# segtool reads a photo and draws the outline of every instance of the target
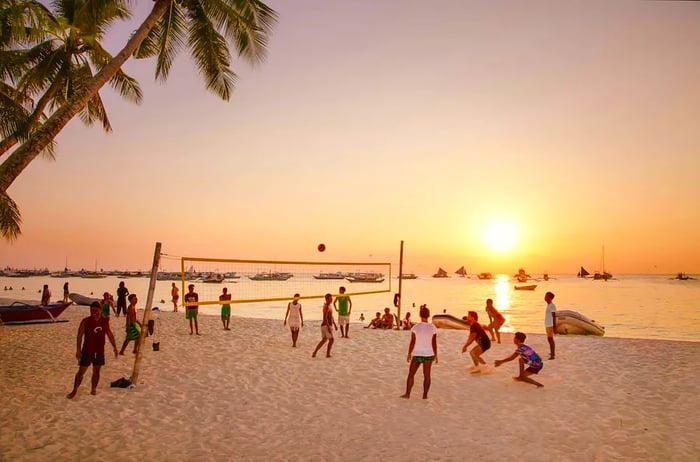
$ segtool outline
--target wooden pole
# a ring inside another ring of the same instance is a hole
[[[150,280],[142,324],[141,334],[138,340],[138,346],[131,379],[132,384],[136,385],[138,378],[145,340],[148,332],[148,323],[150,319],[154,292],[157,280],[157,276],[161,252],[161,242],[156,242]]]
[[[397,309],[398,320],[399,325],[401,321],[402,285],[403,263],[403,255],[404,241],[401,239],[400,248],[399,274],[398,292],[399,296],[398,304]],[[399,328],[400,330],[400,326],[396,326]]]

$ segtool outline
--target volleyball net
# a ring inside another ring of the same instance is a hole
[[[189,257],[180,257],[181,272],[165,273],[158,280],[168,280],[179,281],[181,285],[181,300],[183,305],[193,305],[193,303],[184,303],[184,295],[188,290],[188,286],[193,284],[199,300],[198,305],[220,305],[219,298],[225,290],[231,295],[231,303],[246,303],[288,301],[297,293],[304,299],[324,298],[327,293],[337,296],[341,286],[346,288],[346,295],[361,295],[391,292],[391,263],[367,262],[326,262],[254,260]]]

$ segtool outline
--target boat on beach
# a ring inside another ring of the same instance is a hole
[[[56,320],[73,302],[63,303],[55,303],[43,306],[35,302],[31,302],[15,301],[8,304],[6,300],[0,300],[0,319],[1,323],[6,325],[35,323],[48,322],[59,322]]]
[[[438,328],[450,329],[465,330],[469,330],[470,328],[469,324],[464,320],[448,314],[437,314],[432,316],[432,323]]]
[[[77,293],[69,293],[69,299],[77,305],[86,306],[90,306],[94,302],[101,303],[101,299],[96,298],[87,296]]]
[[[599,324],[594,320],[590,319],[578,312],[570,310],[559,310],[555,312],[556,322],[556,333],[562,335],[588,335],[603,336],[605,332],[605,328]]]
[[[531,291],[535,290],[537,286],[536,284],[531,284],[533,285],[528,285],[514,286],[514,290],[524,290]]]

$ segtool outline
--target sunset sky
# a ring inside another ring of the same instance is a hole
[[[580,265],[596,271],[605,245],[605,266],[611,273],[700,273],[700,4],[695,2],[559,2],[507,1],[269,0],[279,16],[265,62],[255,68],[238,59],[233,67],[240,78],[230,103],[209,94],[186,53],[176,61],[166,84],[153,82],[154,62],[130,60],[123,69],[140,82],[145,96],[140,106],[124,102],[108,87],[101,92],[114,129],[110,135],[74,119],[59,136],[56,162],[37,158],[8,191],[21,208],[24,232],[17,242],[0,244],[0,266],[70,268],[148,269],[156,240],[169,255],[289,260],[398,261],[400,240],[405,240],[405,270],[429,274],[440,266],[451,272],[464,264],[470,273],[527,271],[574,274]],[[115,54],[152,4],[138,1],[133,22],[112,29],[106,43]],[[165,269],[177,269],[175,260],[165,260]],[[328,247],[323,255],[315,250],[321,241]]]

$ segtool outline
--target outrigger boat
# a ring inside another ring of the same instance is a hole
[[[55,303],[44,306],[31,302],[14,301],[8,305],[4,304],[0,305],[0,320],[4,325],[23,324],[46,322],[60,322],[56,320],[64,310],[70,306],[73,302],[63,303]]]

